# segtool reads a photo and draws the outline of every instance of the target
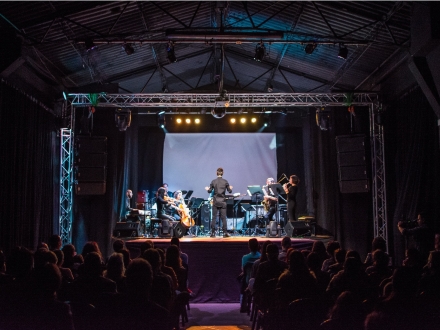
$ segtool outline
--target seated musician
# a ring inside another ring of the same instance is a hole
[[[266,183],[262,188],[264,194],[264,198],[263,203],[266,213],[263,217],[269,222],[273,220],[273,217],[276,212],[276,208],[277,198],[271,189],[269,189],[269,185],[274,184],[274,179],[270,177],[271,178],[267,178]]]
[[[166,190],[162,187],[160,187],[157,192],[156,195],[157,216],[157,217],[161,219],[166,219],[172,221],[176,221],[176,219],[170,215],[166,214],[166,206],[171,205],[173,204],[172,200],[169,199],[165,194],[166,194]]]
[[[137,221],[138,219],[132,215],[132,212],[136,210],[135,208],[132,208],[131,204],[131,200],[133,196],[132,190],[128,189],[126,192],[125,212],[125,221]]]
[[[186,207],[186,205],[182,195],[182,191],[178,190],[174,192],[174,205],[172,206],[171,215],[178,221],[182,220],[180,215],[181,209],[180,210],[181,205],[184,207]]]

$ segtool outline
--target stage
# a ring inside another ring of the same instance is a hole
[[[219,236],[212,238],[208,236],[199,236],[193,237],[185,236],[180,238],[181,250],[188,255],[189,264],[188,287],[192,290],[193,294],[192,302],[197,303],[203,303],[207,302],[216,303],[238,303],[240,298],[239,285],[237,278],[241,271],[241,260],[243,255],[249,253],[248,244],[249,239],[255,237],[259,241],[261,246],[267,239],[277,244],[281,250],[281,242],[282,238],[267,238],[263,235],[259,236],[249,236],[237,235],[226,238]],[[146,240],[151,240],[157,248],[167,248],[170,244],[170,238],[145,238],[141,237],[124,239],[125,243],[131,254],[132,258],[140,256],[140,245]],[[322,240],[325,244],[333,238],[327,236],[313,236],[305,238],[291,238],[293,247],[300,250],[305,249],[311,249],[312,245],[315,240]]]

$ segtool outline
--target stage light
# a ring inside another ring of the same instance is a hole
[[[170,40],[167,44],[167,48],[166,49],[167,53],[167,57],[170,63],[178,62],[174,51],[174,43],[171,41]]]
[[[219,119],[223,118],[226,114],[226,108],[222,107],[216,107],[212,109],[211,113],[213,117]]]
[[[269,84],[267,91],[270,93],[273,91],[273,85],[271,84]]]
[[[236,119],[235,118],[231,118],[230,121],[233,125],[234,124],[236,123]]]
[[[85,45],[87,52],[88,52],[96,48],[97,47],[93,42],[91,38],[86,38],[85,41]]]
[[[165,110],[163,110],[159,112],[158,115],[162,115],[165,114]]]
[[[191,123],[191,119],[190,118],[186,118],[185,121],[188,125],[189,124]]]
[[[118,127],[119,131],[126,131],[126,129],[130,126],[131,122],[131,111],[127,109],[120,109],[120,108],[116,110],[115,115],[115,119],[116,127]]]
[[[246,118],[244,117],[243,116],[240,120],[240,121],[242,124],[246,123]]]
[[[158,115],[157,118],[157,123],[160,128],[165,128],[166,123],[165,119],[165,115],[161,114],[163,115]]]
[[[331,111],[326,109],[325,107],[321,107],[316,110],[316,121],[317,125],[321,130],[326,131],[331,129],[331,124],[330,119]]]
[[[124,43],[122,47],[128,56],[129,55],[130,55],[134,53],[134,48],[133,48],[131,43]]]
[[[256,123],[257,121],[258,120],[254,117],[252,117],[251,120],[252,123]]]
[[[264,115],[264,119],[263,123],[264,127],[270,127],[271,123],[271,119],[269,115]]]
[[[262,41],[260,43],[256,45],[254,60],[261,62],[263,60],[265,53],[265,47]]]
[[[316,43],[310,43],[306,45],[305,50],[306,54],[312,54],[315,49],[317,45]]]
[[[179,125],[180,124],[182,123],[182,119],[181,118],[177,118],[176,121]]]
[[[343,59],[346,60],[348,55],[348,50],[345,45],[340,45],[339,48],[338,57]]]
[[[200,119],[198,118],[195,119],[195,124],[200,124]]]

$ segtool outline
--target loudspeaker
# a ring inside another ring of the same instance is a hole
[[[106,182],[79,182],[75,184],[75,191],[76,195],[104,195],[106,191]]]
[[[140,236],[139,233],[140,222],[117,222],[113,231],[113,236],[116,237],[136,237]]]
[[[104,167],[77,167],[76,179],[81,182],[94,182],[98,181],[102,182],[106,181],[106,168]]]
[[[81,154],[77,156],[75,160],[76,166],[81,167],[105,167],[107,163],[107,154],[105,153],[81,153]]]
[[[339,182],[340,188],[340,192],[343,193],[358,193],[369,192],[370,188],[368,180],[357,180],[353,181],[341,181]]]
[[[186,231],[186,229],[183,225],[182,223],[178,223],[173,229],[174,233],[174,237],[180,238],[183,237]]]
[[[78,154],[93,153],[106,153],[107,151],[107,137],[103,136],[79,136],[76,140],[76,146],[77,152]]]
[[[211,218],[211,212],[210,205],[208,204],[203,204],[201,208],[200,215],[201,222],[200,222],[202,227],[203,225],[205,229],[209,229],[209,226]]]
[[[285,224],[284,229],[286,233],[286,236],[291,237],[296,236],[300,236],[311,235],[311,232],[309,223],[302,221],[294,221],[290,222],[290,221]]]
[[[163,219],[162,218],[161,223],[159,229],[159,234],[158,232],[159,237],[165,237],[165,238],[169,237],[173,237],[173,235],[174,233],[172,224],[169,220]]]

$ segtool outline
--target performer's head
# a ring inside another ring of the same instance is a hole
[[[132,190],[128,189],[126,192],[126,196],[129,198],[132,198],[133,195]]]
[[[174,199],[177,199],[178,200],[182,198],[182,192],[179,190],[178,190],[174,192]]]
[[[269,177],[268,179],[267,177],[266,184],[269,185],[274,183],[274,179],[272,177]]]
[[[157,197],[162,197],[162,198],[164,197],[166,192],[165,188],[161,187],[160,187],[157,192]]]
[[[295,175],[291,175],[290,178],[289,182],[291,183],[289,184],[296,185],[300,182],[299,178]]]
[[[168,184],[167,183],[163,183],[162,186],[167,192],[168,190]]]
[[[223,168],[219,167],[217,170],[217,176],[222,176],[223,174]]]

